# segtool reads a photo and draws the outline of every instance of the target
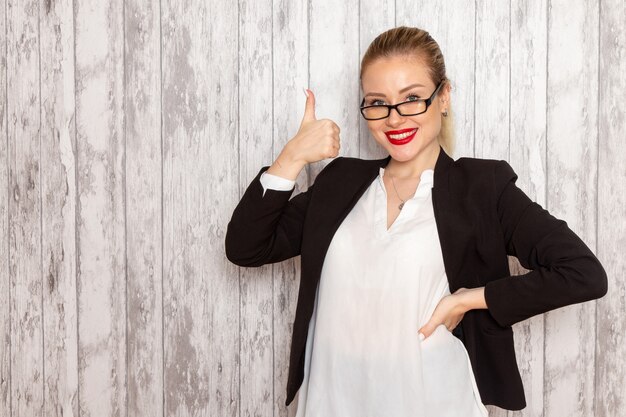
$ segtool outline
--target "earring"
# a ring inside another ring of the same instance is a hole
[[[447,109],[445,109],[443,113],[442,112],[443,117],[447,117],[448,115]]]

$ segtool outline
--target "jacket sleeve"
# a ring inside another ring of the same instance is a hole
[[[311,196],[315,189],[315,183],[310,186],[307,190],[290,199],[294,190],[278,190],[269,188],[264,192],[260,179],[261,175],[268,170],[270,166],[263,166],[247,188],[235,209],[227,226],[225,241],[225,251],[227,259],[236,265],[250,267],[256,267],[285,260],[300,254],[304,221]],[[315,182],[323,175],[329,166],[339,158],[335,158],[318,174]]]
[[[586,244],[569,228],[566,222],[553,216],[530,198],[514,184],[518,176],[506,161],[497,161],[494,174],[497,196],[497,210],[504,239],[507,254],[516,256],[522,266],[531,271],[523,275],[509,276],[487,282],[484,293],[488,311],[501,326],[509,326],[538,314],[575,303],[579,303],[602,297],[607,293],[607,275],[602,265]]]

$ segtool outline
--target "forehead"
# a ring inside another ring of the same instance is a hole
[[[415,58],[401,57],[391,57],[387,58],[380,58],[370,63],[364,71],[362,77],[361,84],[364,94],[374,91],[386,94],[396,93],[405,87],[412,84],[421,84],[426,87],[419,87],[426,90],[434,88],[434,85],[430,78],[427,66],[423,64],[421,60]]]

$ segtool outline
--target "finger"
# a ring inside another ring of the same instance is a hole
[[[429,337],[435,330],[438,325],[442,324],[443,323],[437,324],[433,323],[435,322],[430,321],[427,323],[419,329],[419,333],[423,334],[425,338]]]
[[[432,332],[430,329],[429,324],[425,325],[418,331],[419,338],[420,336],[420,340],[423,340],[431,334]]]
[[[329,148],[329,152],[328,153],[329,157],[335,157],[338,153],[338,148],[333,144],[331,144]]]
[[[302,125],[306,122],[312,121],[316,120],[315,109],[315,97],[313,93],[310,89],[305,89],[308,94],[307,99],[305,104],[305,108],[304,115],[302,121]]]

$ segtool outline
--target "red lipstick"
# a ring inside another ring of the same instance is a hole
[[[407,129],[387,131],[385,134],[389,142],[395,145],[402,145],[408,143],[412,140],[419,129],[417,128],[407,128]],[[406,135],[410,132],[413,132],[408,135]],[[403,135],[399,137],[398,135]]]

